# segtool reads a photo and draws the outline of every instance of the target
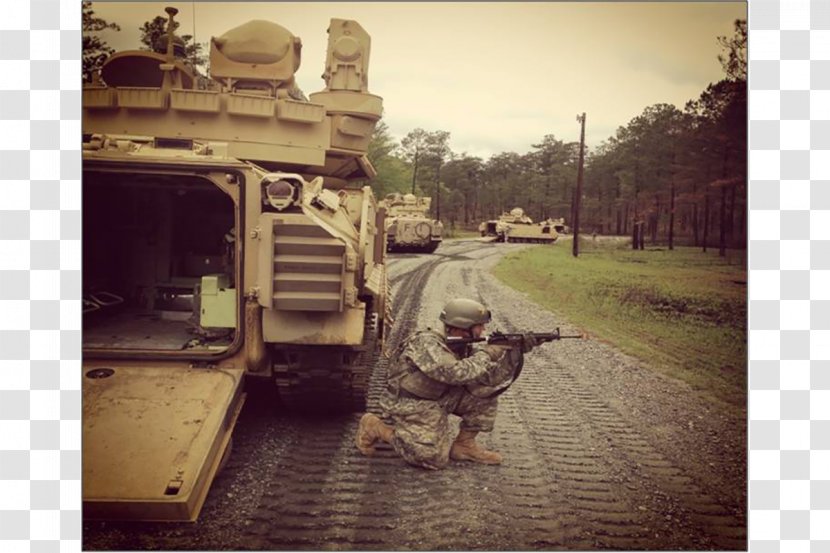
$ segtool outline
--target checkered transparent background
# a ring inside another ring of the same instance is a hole
[[[830,286],[830,105],[830,0],[752,0],[749,5],[750,51],[750,196],[749,377],[750,449],[749,494],[751,551],[830,551]]]
[[[791,551],[830,551],[830,26],[830,0],[751,0],[749,7],[750,49],[750,284],[749,288],[750,550],[754,552]],[[80,337],[81,242],[80,189],[80,1],[33,0],[4,2],[0,22],[0,551],[80,551],[81,518]]]
[[[5,2],[0,10],[0,549],[3,553],[77,551],[81,549],[81,459],[80,324],[81,258],[80,117],[81,33],[80,1],[36,0]]]

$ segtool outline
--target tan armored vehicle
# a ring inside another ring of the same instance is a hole
[[[382,99],[367,92],[370,38],[356,21],[331,19],[324,76],[325,88],[305,101],[293,81],[300,64],[301,39],[275,23],[254,20],[210,41],[211,88],[195,89],[193,71],[174,56],[172,45],[165,54],[137,51],[115,53],[101,69],[104,83],[83,89],[83,406],[83,498],[86,517],[155,520],[192,520],[197,516],[211,481],[229,447],[230,436],[244,399],[243,384],[274,387],[274,398],[297,408],[363,410],[370,370],[381,345],[387,296],[384,221],[370,188],[351,185],[376,175],[365,155],[375,124],[381,115]],[[176,10],[168,7],[171,28]]]
[[[565,218],[552,219],[554,218],[549,218],[539,223],[540,226],[551,226],[559,234],[566,234],[570,233],[570,229],[565,223]]]
[[[442,242],[443,225],[440,221],[427,217],[431,202],[431,197],[417,197],[412,194],[393,193],[388,195],[381,204],[386,210],[387,251],[434,252]]]
[[[531,218],[525,214],[523,210],[517,207],[508,212],[503,213],[498,219],[482,222],[479,226],[479,230],[482,237],[488,238],[492,241],[524,243],[553,243],[558,239],[557,224],[552,220],[547,220],[539,224],[534,224]]]

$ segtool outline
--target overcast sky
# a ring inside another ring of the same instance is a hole
[[[296,79],[306,94],[325,88],[322,78],[329,18],[356,19],[372,38],[368,91],[384,98],[385,120],[397,140],[416,127],[450,131],[452,151],[485,157],[505,151],[526,152],[547,133],[564,141],[579,141],[578,113],[587,112],[586,143],[593,148],[653,103],[670,103],[682,108],[688,100],[696,98],[707,85],[725,77],[716,56],[722,51],[716,37],[733,35],[733,20],[746,17],[746,2],[459,3],[300,3],[154,2],[134,3],[94,2],[95,14],[121,26],[121,31],[101,34],[114,49],[138,48],[141,23],[163,14],[165,5],[178,7],[179,34],[193,34],[194,8],[196,41],[203,42],[253,18],[278,22],[303,40],[302,62]]]

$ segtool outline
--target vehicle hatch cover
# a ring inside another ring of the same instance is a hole
[[[228,445],[234,425],[244,402],[242,390],[243,369],[221,369],[120,367],[115,365],[83,368],[83,495],[84,517],[90,519],[157,520],[195,520]]]

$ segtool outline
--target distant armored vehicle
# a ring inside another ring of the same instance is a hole
[[[394,193],[387,196],[380,204],[386,208],[386,219],[387,251],[434,252],[442,242],[443,225],[440,221],[432,219],[427,216],[431,202],[431,197],[417,197],[412,194],[404,194]]]
[[[479,230],[482,237],[490,237],[493,241],[524,243],[553,243],[559,238],[556,228],[558,221],[548,220],[539,224],[534,224],[531,218],[525,214],[523,210],[517,207],[508,212],[503,213],[498,219],[482,222],[479,226]]]
[[[549,218],[544,221],[540,222],[539,225],[544,226],[552,226],[555,231],[559,234],[570,234],[570,229],[567,225],[566,227],[564,218],[552,219],[554,218]]]
[[[293,80],[300,63],[301,40],[276,23],[254,20],[210,41],[210,88],[197,90],[194,70],[175,56],[173,34],[175,8],[169,8],[167,52],[130,51],[113,54],[101,69],[103,81],[83,89],[83,471],[84,512],[86,517],[155,520],[194,520],[222,459],[244,399],[242,383],[273,387],[276,398],[289,406],[322,410],[364,410],[369,373],[381,347],[387,304],[384,220],[370,188],[352,185],[376,176],[365,154],[382,109],[382,99],[367,92],[370,38],[356,21],[331,19],[323,91],[311,94],[308,102]]]

